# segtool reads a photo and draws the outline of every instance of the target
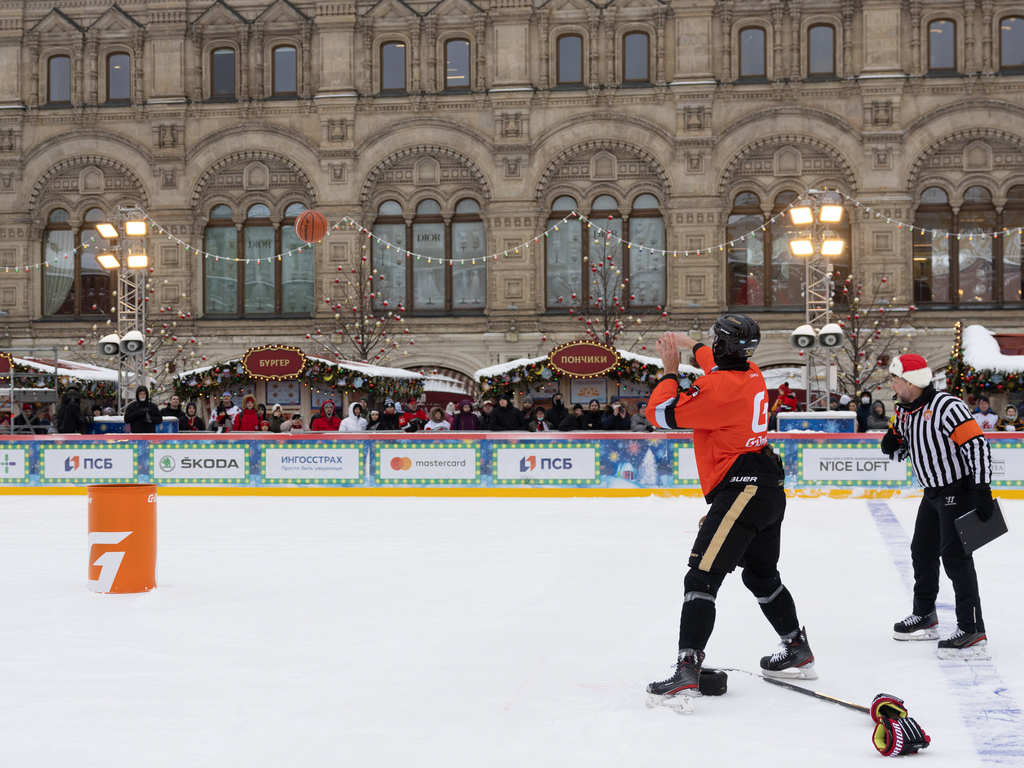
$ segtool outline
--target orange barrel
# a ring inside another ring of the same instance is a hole
[[[153,484],[100,484],[88,486],[88,547],[89,551],[88,586],[90,591],[102,593],[128,593],[149,591],[156,587],[157,529],[157,486]]]

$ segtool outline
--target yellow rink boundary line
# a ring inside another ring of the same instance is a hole
[[[450,488],[330,488],[321,486],[286,488],[262,487],[172,487],[159,487],[159,494],[163,496],[257,496],[280,497],[302,496],[347,497],[424,497],[592,498],[703,497],[699,489],[598,489],[576,488],[474,488],[470,489]],[[833,488],[829,489],[787,489],[787,498],[871,499],[918,498],[922,496],[921,490],[902,490]],[[86,495],[88,488],[63,486],[53,487],[24,486],[0,488],[0,495],[62,495],[77,496]],[[1006,499],[1024,499],[1024,490],[1007,490],[997,489],[994,495]]]

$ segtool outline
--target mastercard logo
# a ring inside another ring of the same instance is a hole
[[[411,459],[407,457],[397,457],[397,456],[391,459],[390,465],[393,470],[400,471],[407,471],[411,469],[412,465]]]

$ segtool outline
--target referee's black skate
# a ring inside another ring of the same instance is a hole
[[[691,699],[700,695],[699,682],[701,667],[706,654],[699,650],[686,649],[679,652],[676,670],[673,676],[665,680],[651,683],[647,686],[647,707],[666,706],[682,714],[692,714]]]
[[[903,620],[895,624],[893,635],[894,639],[902,641],[926,641],[935,640],[939,638],[938,621],[936,611],[934,610],[926,615],[920,616],[912,613]]]
[[[987,635],[983,632],[968,633],[958,627],[956,631],[949,637],[939,641],[937,654],[938,658],[946,660],[989,660],[991,656],[987,648]]]
[[[761,659],[760,665],[764,676],[776,678],[816,680],[818,676],[814,668],[814,657],[808,644],[805,628],[800,628],[793,637],[780,643],[782,650],[770,656],[766,656]]]

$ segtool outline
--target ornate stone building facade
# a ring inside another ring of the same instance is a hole
[[[419,342],[404,366],[440,366],[465,373],[502,360],[541,353],[577,334],[556,292],[587,285],[583,226],[515,251],[575,208],[669,254],[621,255],[625,267],[647,282],[646,304],[663,301],[685,329],[730,307],[756,315],[768,333],[757,359],[764,365],[800,362],[788,345],[789,331],[803,320],[802,266],[787,254],[788,228],[768,220],[807,187],[839,189],[882,215],[848,204],[847,252],[836,266],[872,280],[887,275],[904,302],[918,302],[919,347],[940,365],[948,353],[953,318],[981,322],[992,329],[1017,330],[1022,322],[1020,237],[982,238],[980,232],[1024,225],[1024,4],[999,0],[613,0],[603,6],[586,0],[393,0],[342,2],[128,0],[5,4],[0,10],[0,306],[7,344],[67,342],[88,331],[111,288],[92,263],[91,227],[121,204],[136,203],[190,250],[161,235],[149,238],[157,302],[186,294],[213,358],[269,341],[301,343],[310,330],[332,319],[337,276],[366,254],[405,302]],[[264,259],[296,246],[290,223],[303,207],[317,208],[333,223],[349,215],[398,248],[390,250],[346,227],[302,259]],[[401,247],[457,263],[402,261]],[[262,265],[199,257],[191,249],[239,258],[258,257]],[[33,266],[80,248],[58,268]],[[764,225],[756,245],[740,238]],[[917,222],[916,235],[894,222]],[[967,236],[948,241],[934,229]],[[476,265],[478,256],[509,253]],[[505,340],[513,322],[518,341]]]

